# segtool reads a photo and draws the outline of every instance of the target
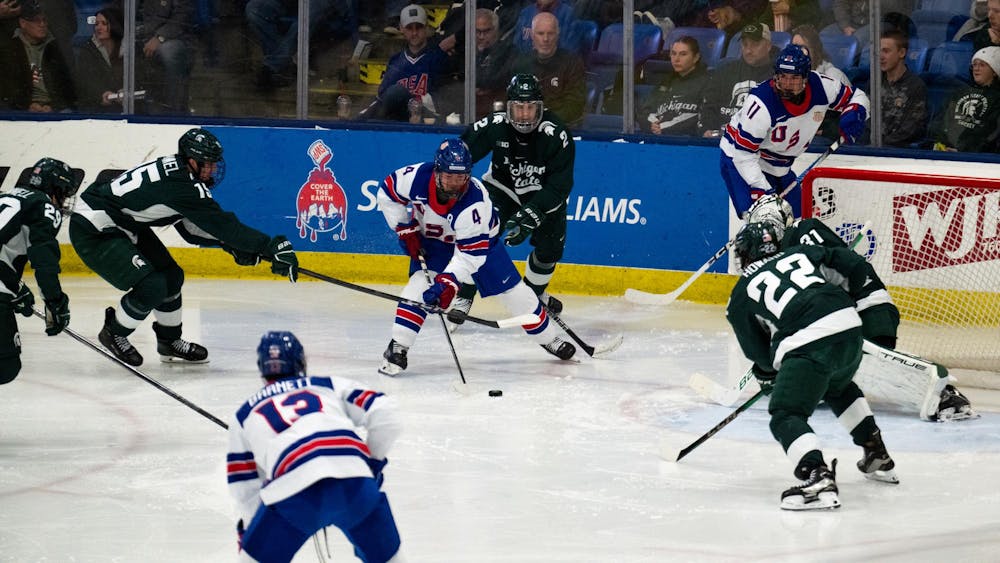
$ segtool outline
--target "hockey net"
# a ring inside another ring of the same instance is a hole
[[[838,168],[819,168],[812,170],[803,183],[803,211],[805,215],[819,218],[846,239],[868,222],[867,238],[856,247],[874,266],[901,312],[898,347],[950,367],[1000,373],[1000,179],[970,178]],[[979,381],[984,386],[1000,388],[1000,378],[987,375]]]

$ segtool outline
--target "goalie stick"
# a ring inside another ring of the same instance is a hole
[[[729,240],[706,262],[687,279],[681,286],[666,294],[659,294],[647,292],[631,288],[627,288],[624,295],[627,301],[637,304],[646,305],[666,305],[672,303],[682,294],[703,274],[720,259],[725,255],[733,241]],[[791,183],[779,195],[783,197],[802,181],[807,173],[822,162],[840,147],[840,141],[835,141],[817,158]]]
[[[689,386],[697,393],[703,397],[724,406],[731,406],[737,401],[747,385],[755,379],[751,367],[747,370],[734,387],[726,387],[716,382],[704,374],[694,373],[689,380]],[[861,227],[848,247],[853,250],[865,236],[871,225],[870,221],[866,221]]]
[[[402,302],[412,306],[418,307],[430,313],[446,313],[446,309],[421,302],[405,299],[395,295],[342,280],[303,268],[299,267],[297,271],[307,276],[343,287],[395,302]],[[485,326],[502,329],[537,323],[541,319],[532,313],[503,319],[491,320],[470,316],[466,316],[466,320]]]

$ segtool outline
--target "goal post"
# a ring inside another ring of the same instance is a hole
[[[867,257],[887,287],[902,316],[897,347],[951,367],[1000,373],[1000,179],[959,177],[902,172],[839,168],[815,168],[803,182],[803,215],[820,218],[839,234],[858,228],[867,221],[871,224],[865,240],[856,249]]]

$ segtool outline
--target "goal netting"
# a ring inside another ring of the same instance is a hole
[[[898,347],[951,367],[1000,373],[1000,179],[968,178],[836,168],[818,168],[811,171],[803,184],[803,214],[819,218],[842,236],[851,234],[869,222],[867,237],[856,249],[866,256],[887,286],[901,313]]]

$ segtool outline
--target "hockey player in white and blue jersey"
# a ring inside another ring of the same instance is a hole
[[[337,526],[353,545],[358,558],[367,563],[402,562],[399,534],[385,494],[380,489],[389,449],[400,434],[400,425],[390,398],[346,378],[307,376],[304,349],[293,333],[276,331],[264,334],[257,349],[259,371],[267,385],[241,405],[229,427],[227,470],[229,489],[237,504],[240,561],[288,562],[310,537],[327,526]],[[365,439],[357,434],[363,428]]]
[[[468,148],[461,139],[453,138],[441,143],[433,162],[418,163],[398,169],[387,176],[379,186],[377,199],[388,225],[395,230],[402,248],[411,257],[408,282],[400,295],[404,300],[421,301],[448,309],[461,284],[476,284],[481,297],[497,295],[512,314],[536,314],[540,321],[521,327],[548,352],[563,360],[569,360],[575,353],[575,346],[559,338],[537,296],[522,280],[499,237],[500,231],[498,217],[487,191],[477,179],[471,177],[473,162]],[[424,323],[427,311],[401,300],[397,307],[391,340],[384,353],[379,372],[385,375],[397,375],[408,367],[407,353]],[[429,287],[420,267],[419,258],[422,252],[434,281]]]
[[[720,163],[721,171],[737,215],[742,218],[756,199],[765,194],[781,192],[796,179],[790,168],[796,157],[804,152],[816,134],[828,109],[840,112],[841,143],[857,143],[863,134],[868,115],[869,99],[865,93],[834,78],[811,71],[811,58],[802,46],[788,44],[776,58],[774,77],[752,89],[743,106],[726,127],[720,146],[722,150]],[[784,197],[792,206],[796,217],[801,217],[801,190],[797,185]]]

